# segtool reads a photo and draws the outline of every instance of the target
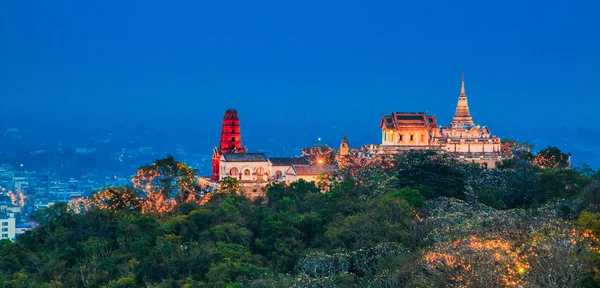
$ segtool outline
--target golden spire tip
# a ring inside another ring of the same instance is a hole
[[[461,95],[466,95],[465,91],[464,82],[465,82],[464,77],[464,70],[462,73],[462,78],[461,91]]]

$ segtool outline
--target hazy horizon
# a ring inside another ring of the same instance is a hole
[[[152,130],[180,131],[197,135],[200,147],[209,147],[216,143],[224,110],[235,108],[240,114],[243,137],[252,150],[280,143],[313,143],[320,136],[326,144],[337,145],[345,132],[352,144],[379,143],[379,117],[392,111],[425,111],[436,115],[441,125],[448,125],[454,112],[460,90],[461,72],[465,71],[466,91],[473,118],[477,125],[488,126],[494,135],[529,140],[545,137],[561,139],[561,135],[543,132],[563,129],[596,131],[600,121],[595,115],[600,90],[595,84],[600,75],[600,39],[593,37],[600,21],[592,12],[600,9],[600,3],[592,1],[569,3],[554,1],[483,3],[479,1],[445,2],[371,3],[357,1],[282,3],[277,1],[224,3],[189,2],[167,5],[152,1],[107,1],[100,3],[68,1],[58,3],[9,1],[1,5],[0,35],[4,41],[0,48],[0,127],[33,129],[50,134],[64,134],[101,129],[129,130],[141,124]],[[558,147],[563,140],[546,139]]]

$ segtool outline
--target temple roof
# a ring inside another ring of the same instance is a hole
[[[265,153],[227,153],[222,155],[225,161],[230,162],[266,162],[268,161],[264,154]]]
[[[435,116],[429,115],[425,112],[393,112],[388,116],[383,116],[381,123],[381,128],[397,128],[400,126],[431,126],[431,124],[434,128],[437,122],[436,121]]]
[[[284,166],[299,165],[303,165],[301,164],[307,165],[311,163],[304,157],[286,157],[284,158],[269,158],[269,161],[275,166]]]
[[[454,117],[453,116],[452,126],[473,126],[475,125],[473,121],[469,110],[466,93],[465,94],[464,75],[463,71],[462,78],[461,93],[460,93],[456,110]]]
[[[295,173],[295,175],[318,175],[334,171],[338,168],[336,165],[292,165],[291,170],[292,168]]]
[[[430,124],[430,127],[434,128],[437,127],[437,122],[435,116],[428,116],[428,120]]]

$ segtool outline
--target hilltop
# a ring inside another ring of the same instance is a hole
[[[55,205],[38,213],[34,218],[41,226],[20,236],[17,242],[3,241],[0,246],[0,278],[10,287],[365,287],[428,287],[455,286],[478,287],[522,286],[527,287],[598,285],[597,279],[600,215],[596,208],[600,201],[600,173],[590,169],[571,169],[558,164],[545,169],[521,156],[500,164],[495,169],[485,169],[432,152],[410,152],[374,165],[350,164],[316,182],[275,183],[268,185],[266,195],[252,200],[240,194],[238,181],[230,178],[222,182],[220,190],[208,198],[201,198],[202,190],[193,183],[194,171],[173,159],[158,160],[152,165],[141,167],[131,187],[114,187],[99,191],[85,203]],[[150,171],[158,172],[157,178],[145,178]]]

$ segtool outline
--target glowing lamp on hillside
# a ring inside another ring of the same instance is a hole
[[[323,165],[323,160],[322,159],[318,159],[317,162],[317,163],[321,165],[322,163]]]

